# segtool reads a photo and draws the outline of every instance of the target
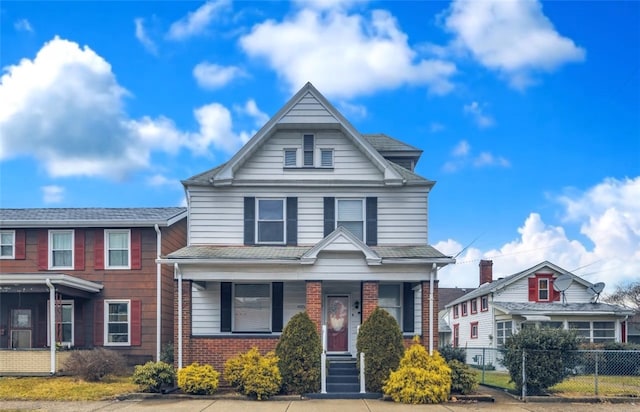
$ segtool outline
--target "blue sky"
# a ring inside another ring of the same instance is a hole
[[[149,1],[91,2],[2,2],[0,9],[0,139],[0,207],[78,207],[173,206],[185,203],[180,181],[225,161],[307,81],[311,81],[362,133],[385,133],[425,150],[416,172],[438,182],[430,196],[430,243],[446,253],[458,256],[459,264],[441,270],[441,286],[475,287],[480,258],[493,258],[495,277],[509,275],[547,259],[593,282],[604,281],[611,287],[640,277],[640,1],[517,1],[498,0],[437,2],[381,2],[325,0],[281,2],[214,0],[206,2]]]

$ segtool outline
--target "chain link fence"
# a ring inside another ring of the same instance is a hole
[[[640,397],[640,350],[579,350],[560,353],[550,353],[546,351],[526,351],[523,357],[524,374],[522,379],[525,384],[521,396],[526,397],[527,367],[527,358],[532,365],[536,356],[543,356],[550,359],[562,356],[565,361],[566,369],[566,378],[549,389],[550,393],[558,396],[573,397],[587,396],[606,397]],[[504,356],[504,350],[492,348],[465,348],[466,354],[466,363],[475,369],[480,383],[486,385],[515,391],[515,386],[511,380],[509,372],[502,363]],[[556,367],[552,361],[548,368]]]

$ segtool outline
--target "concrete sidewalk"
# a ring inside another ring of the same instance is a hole
[[[423,411],[474,411],[483,410],[517,412],[544,412],[627,411],[640,411],[640,403],[625,403],[621,404],[601,403],[525,403],[515,400],[507,401],[468,403],[447,403],[439,405],[406,405],[380,400],[280,400],[258,401],[219,399],[192,399],[169,398],[165,399],[143,399],[119,401],[77,402],[42,402],[0,401],[0,410],[65,412],[116,411],[167,412],[171,411],[242,412],[379,412],[387,411],[396,412]]]

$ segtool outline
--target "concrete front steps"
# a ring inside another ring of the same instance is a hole
[[[357,367],[356,360],[351,358],[338,358],[336,359],[328,358],[328,368],[326,388],[327,392],[326,394],[317,393],[313,394],[306,394],[305,397],[316,399],[377,399],[383,396],[379,393],[360,393],[359,371]]]

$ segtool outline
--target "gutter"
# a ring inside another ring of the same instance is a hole
[[[50,349],[50,374],[54,375],[56,371],[56,344],[55,321],[56,323],[55,314],[55,288],[49,278],[46,278],[45,282],[49,289],[49,307],[50,317],[49,329],[50,343],[49,341]]]

